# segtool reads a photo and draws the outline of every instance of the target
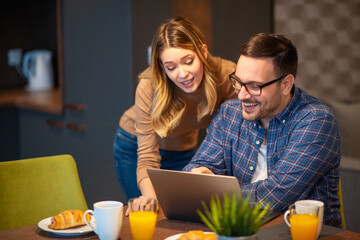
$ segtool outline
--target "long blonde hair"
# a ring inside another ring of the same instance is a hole
[[[200,31],[193,23],[186,19],[181,17],[175,17],[160,26],[152,41],[152,46],[151,63],[150,67],[152,71],[152,86],[154,90],[154,97],[152,103],[151,123],[154,130],[160,137],[166,137],[169,130],[175,128],[178,124],[186,108],[184,101],[175,95],[175,90],[176,86],[167,76],[163,68],[160,58],[161,52],[167,47],[178,47],[194,51],[199,57],[203,64],[204,70],[202,84],[204,84],[205,98],[198,106],[197,111],[197,120],[199,121],[205,116],[213,113],[217,101],[216,84],[215,77],[220,68],[219,59],[215,58],[209,54],[207,58],[204,55],[202,49],[204,45],[204,36]]]

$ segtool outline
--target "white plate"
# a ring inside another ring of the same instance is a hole
[[[180,234],[173,235],[166,238],[165,240],[178,240],[176,239],[180,238],[181,235],[185,233],[178,233]],[[203,233],[209,234],[210,233],[214,233],[212,232],[205,232]]]
[[[77,227],[66,229],[60,230],[56,230],[48,228],[48,226],[51,222],[51,217],[48,218],[44,219],[39,222],[38,225],[39,228],[45,231],[50,232],[61,235],[67,235],[65,236],[76,235],[85,234],[90,232],[93,231],[88,225],[85,225]],[[91,223],[91,224],[94,228],[94,222],[92,218]]]

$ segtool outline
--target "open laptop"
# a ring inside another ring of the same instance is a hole
[[[195,222],[202,222],[196,210],[198,209],[203,211],[203,207],[200,201],[204,201],[208,207],[211,197],[217,194],[220,198],[225,193],[233,193],[240,192],[240,186],[236,177],[232,176],[216,175],[202,174],[179,171],[159,169],[146,169],[156,193],[157,197],[165,216],[170,219],[174,219]],[[276,212],[272,212],[266,216],[266,220],[270,220],[280,214]]]

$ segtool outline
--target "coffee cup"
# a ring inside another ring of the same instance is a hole
[[[123,221],[123,203],[116,201],[102,201],[94,204],[94,210],[89,210],[85,211],[84,216],[85,221],[88,226],[97,234],[100,240],[115,240],[119,238]],[[86,219],[86,214],[94,215],[95,223],[95,227],[90,224]]]
[[[324,204],[322,201],[314,200],[299,200],[294,203],[296,210],[299,213],[306,213],[306,208],[307,210],[308,206],[312,206],[314,205],[319,207],[318,221],[318,225],[317,238],[318,238],[321,232],[323,223],[324,209]],[[290,224],[288,220],[289,210],[287,210],[284,215],[284,219],[286,224],[290,227]]]

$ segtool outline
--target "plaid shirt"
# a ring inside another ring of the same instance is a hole
[[[293,203],[298,200],[305,199],[319,200],[324,202],[324,223],[335,226],[341,226],[340,214],[339,209],[338,188],[340,157],[340,137],[337,123],[332,111],[326,106],[299,88],[295,87],[293,96],[291,101],[285,109],[271,120],[267,131],[262,127],[259,121],[250,122],[242,118],[242,110],[240,100],[234,99],[223,103],[207,130],[207,135],[196,154],[184,170],[189,171],[193,168],[201,166],[207,167],[215,174],[233,175],[238,178],[243,196],[250,197],[251,202],[267,202],[272,203],[275,210],[284,212]],[[251,183],[257,164],[259,148],[266,136],[267,151],[267,179],[253,183]]]

